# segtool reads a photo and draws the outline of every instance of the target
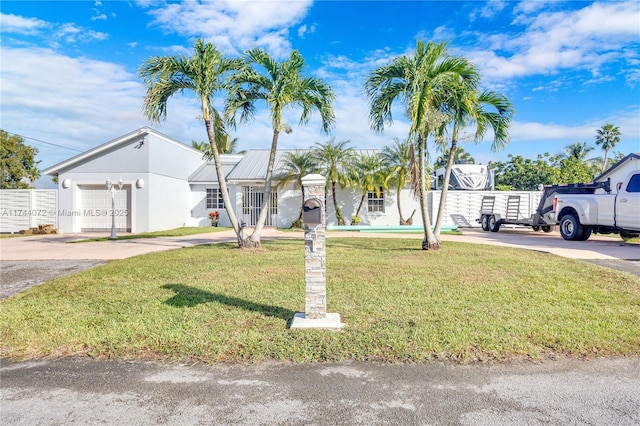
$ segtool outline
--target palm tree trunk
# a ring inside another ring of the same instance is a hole
[[[273,135],[272,142],[265,180],[265,194],[264,192],[265,199],[253,232],[243,243],[243,247],[251,247],[256,248],[261,246],[261,234],[268,214],[271,208],[271,197],[273,188],[272,181],[273,172],[277,148],[278,137],[279,135],[279,130],[275,129]]]
[[[452,134],[452,139],[445,172],[441,194],[436,222],[434,228],[434,233],[439,239],[441,226],[443,221],[446,204],[446,199],[450,180],[450,176],[455,156],[455,153],[457,145],[458,124],[454,124],[454,128]]]
[[[608,160],[608,150],[604,150],[604,158],[602,170],[602,172],[603,174],[606,169]]]
[[[340,209],[337,203],[336,190],[336,182],[332,180],[331,184],[332,192],[332,198],[336,215],[336,218],[338,222],[338,225],[345,225],[345,222]]]
[[[209,109],[204,100],[202,102],[203,115],[207,134],[213,155],[216,172],[224,206],[230,221],[233,229],[236,234],[238,245],[242,247],[242,232],[240,228],[239,223],[235,214],[235,210],[228,193],[225,177],[221,164],[219,153],[215,140],[208,112]]]
[[[400,225],[404,225],[406,224],[406,220],[404,219],[402,215],[400,203],[401,197],[401,189],[402,189],[401,185],[398,185],[396,198],[397,196],[397,205],[399,216],[399,223]]]
[[[419,157],[418,161],[419,175],[419,195],[424,234],[422,245],[422,250],[428,250],[432,249],[437,250],[440,248],[440,242],[439,240],[432,231],[429,218],[427,201],[426,176],[425,151],[426,151],[426,141],[422,136],[418,136],[418,151]]]
[[[359,204],[355,214],[356,217],[359,217],[360,212],[364,202],[366,195],[366,193],[365,192],[362,196]]]

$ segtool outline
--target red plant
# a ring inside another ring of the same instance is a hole
[[[208,215],[212,220],[220,218],[219,217],[219,213],[216,209],[216,211],[209,212]]]

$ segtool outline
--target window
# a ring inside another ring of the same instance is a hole
[[[383,190],[384,189],[380,188],[379,193],[374,191],[375,192],[367,192],[367,204],[368,212],[385,212],[384,194]]]
[[[206,188],[206,209],[223,209],[224,205],[221,193],[220,188]]]
[[[640,192],[640,174],[634,174],[629,181],[626,191],[629,192]]]

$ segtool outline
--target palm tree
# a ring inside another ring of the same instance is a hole
[[[315,109],[321,114],[323,132],[328,133],[333,125],[334,117],[332,104],[334,97],[332,89],[320,79],[311,77],[302,77],[301,72],[305,61],[296,49],[285,62],[278,63],[264,50],[257,48],[245,52],[245,59],[247,66],[233,76],[233,90],[227,104],[226,114],[231,124],[235,126],[235,116],[240,110],[240,122],[246,121],[254,116],[256,102],[263,101],[268,105],[273,132],[269,159],[265,179],[265,200],[271,200],[273,171],[279,135],[282,131],[291,132],[289,125],[283,121],[283,112],[287,107],[298,106],[302,108],[299,124],[306,124]],[[262,208],[253,232],[243,244],[247,246],[259,247],[261,233],[265,223],[269,207],[267,202]],[[259,72],[256,68],[261,68],[264,72]]]
[[[452,124],[451,142],[448,148],[449,157],[447,161],[437,217],[433,232],[439,237],[445,209],[451,170],[452,170],[460,132],[464,127],[475,124],[476,128],[474,139],[477,142],[481,141],[489,127],[493,131],[492,152],[502,149],[509,143],[509,136],[508,131],[514,112],[513,106],[504,95],[489,91],[478,92],[475,84],[463,84],[456,85],[445,105],[445,109],[449,112]],[[440,139],[442,146],[444,145],[444,139]]]
[[[311,151],[295,151],[286,153],[280,163],[280,173],[273,178],[278,182],[278,187],[281,188],[293,182],[295,189],[301,189],[301,205],[299,217],[292,223],[292,227],[301,227],[302,223],[303,206],[305,197],[304,190],[302,183],[302,179],[305,175],[319,173],[319,168]]]
[[[395,137],[393,145],[383,147],[381,154],[382,162],[386,168],[390,176],[389,183],[393,185],[396,189],[396,200],[399,216],[399,222],[401,226],[407,223],[402,214],[401,205],[401,192],[411,180],[411,142],[408,140],[402,142]]]
[[[382,189],[387,189],[387,183],[389,175],[384,172],[382,161],[380,157],[377,153],[367,154],[363,153],[356,157],[352,163],[350,169],[350,181],[352,185],[359,188],[361,193],[361,198],[354,216],[359,218],[360,212],[368,193],[373,192],[380,196]]]
[[[463,147],[457,145],[454,155],[454,163],[458,163],[463,162],[469,164],[475,164],[475,160],[470,153],[466,151]],[[449,156],[450,149],[446,149],[436,160],[433,166],[436,170],[446,166]]]
[[[213,106],[216,94],[228,90],[223,79],[227,74],[240,68],[242,64],[240,60],[226,58],[210,43],[205,43],[199,39],[195,43],[193,56],[155,56],[146,60],[139,69],[138,73],[147,89],[144,101],[144,114],[150,120],[157,123],[166,118],[168,100],[177,93],[181,93],[186,90],[194,92],[201,105],[201,111],[211,149],[225,209],[240,245],[242,240],[242,233],[230,198],[221,164],[214,131],[216,126],[212,122],[219,116],[217,110]]]
[[[336,143],[334,139],[331,139],[324,143],[316,143],[313,147],[313,154],[317,163],[320,165],[321,169],[330,185],[334,208],[338,225],[345,225],[345,221],[342,215],[341,210],[337,202],[336,192],[338,184],[342,188],[346,187],[349,183],[348,171],[351,163],[355,157],[355,152],[352,148],[347,146],[350,140],[347,140]]]
[[[389,63],[378,68],[371,73],[365,83],[365,90],[370,103],[370,120],[372,129],[379,132],[383,131],[385,123],[392,124],[392,106],[396,100],[403,104],[411,124],[409,137],[416,139],[418,155],[417,177],[422,218],[425,236],[421,245],[424,250],[439,249],[440,243],[431,228],[426,197],[426,171],[427,137],[442,125],[439,111],[452,83],[477,81],[478,77],[476,70],[466,59],[448,56],[445,43],[437,43],[429,42],[426,46],[421,40],[417,45],[416,50],[412,56],[405,55],[392,59]]]
[[[37,164],[41,162],[37,160],[36,164],[32,165],[26,172],[26,176],[29,180],[30,182],[31,188],[35,188],[35,181],[39,179],[41,177],[41,173],[37,166]]]
[[[575,142],[565,147],[565,158],[571,158],[578,161],[582,162],[586,162],[588,154],[595,148],[589,147],[586,142]]]
[[[601,146],[605,153],[604,156],[604,160],[602,168],[602,172],[606,171],[608,152],[613,149],[620,140],[621,134],[618,127],[611,124],[607,124],[601,127],[603,128],[597,130],[597,134],[595,138],[597,146]]]

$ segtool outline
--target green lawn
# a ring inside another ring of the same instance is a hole
[[[75,275],[55,280],[0,302],[1,356],[22,359],[46,356],[86,355],[100,357],[216,362],[377,360],[422,362],[441,358],[464,362],[518,357],[640,355],[640,279],[634,276],[543,253],[444,241],[440,252],[423,252],[413,239],[330,238],[327,249],[328,311],[340,313],[346,326],[342,331],[292,330],[287,326],[296,311],[304,311],[304,257],[302,240],[264,241],[262,250],[242,251],[233,244],[216,244],[156,253],[109,263]]]

